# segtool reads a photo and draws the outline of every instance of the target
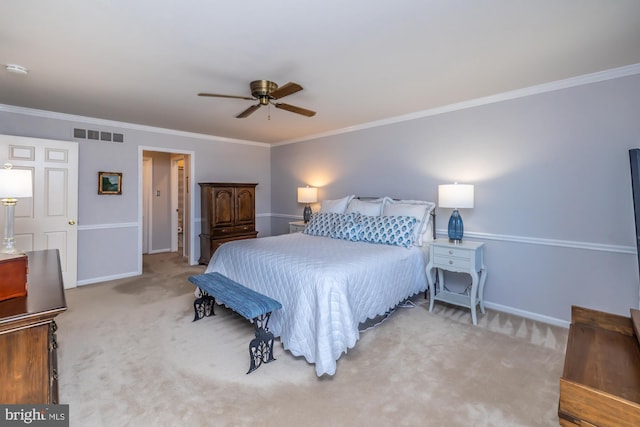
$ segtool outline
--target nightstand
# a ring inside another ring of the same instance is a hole
[[[295,221],[293,222],[289,222],[289,233],[294,233],[301,232],[305,229],[307,224],[303,221]]]
[[[485,313],[483,296],[486,273],[483,260],[483,243],[464,240],[460,243],[453,243],[446,239],[435,239],[430,245],[429,263],[426,268],[426,273],[429,285],[430,298],[429,311],[433,309],[434,301],[441,301],[471,309],[472,324],[477,325],[476,306],[479,305],[481,312]],[[448,291],[444,285],[444,271],[448,271],[469,274],[472,279],[472,284],[468,293],[459,293]],[[435,275],[432,269],[437,269],[438,279],[438,289],[435,288]]]

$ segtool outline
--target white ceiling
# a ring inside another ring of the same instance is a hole
[[[640,0],[242,0],[0,0],[0,64],[19,64],[31,70],[27,77],[0,71],[0,104],[5,104],[245,140],[271,143],[294,140],[499,93],[632,64],[640,63]],[[253,103],[247,100],[197,97],[199,91],[248,96],[250,80],[269,79],[281,85],[292,80],[305,89],[279,101],[317,111],[317,116],[310,118],[265,106],[243,120],[234,117]]]

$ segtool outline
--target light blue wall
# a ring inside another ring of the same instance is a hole
[[[437,201],[437,185],[456,182],[475,184],[475,209],[462,210],[467,238],[486,242],[486,263],[488,272],[485,297],[490,306],[557,323],[568,322],[572,303],[628,316],[630,307],[638,307],[639,293],[628,149],[640,146],[640,75],[629,76],[522,97],[396,123],[276,147],[272,149],[272,197],[274,234],[286,232],[288,221],[301,216],[302,208],[295,200],[296,187],[305,184],[319,187],[319,198],[336,198],[349,194],[394,197]],[[444,234],[451,210],[438,209],[438,230]]]
[[[141,251],[138,245],[140,228],[138,207],[140,198],[138,177],[142,162],[141,147],[155,151],[180,151],[193,153],[194,171],[193,181],[195,190],[194,227],[196,239],[195,260],[200,255],[196,237],[200,231],[200,196],[197,182],[209,181],[252,182],[259,183],[256,193],[257,228],[260,236],[270,235],[271,188],[270,183],[270,148],[267,144],[247,143],[194,135],[181,132],[157,129],[53,113],[34,111],[8,106],[0,106],[0,133],[5,134],[50,139],[79,141],[78,284],[85,284],[139,274]],[[123,172],[123,194],[119,196],[101,196],[97,194],[97,175],[99,171]],[[112,143],[73,139],[73,128],[93,129],[124,134],[125,143]]]

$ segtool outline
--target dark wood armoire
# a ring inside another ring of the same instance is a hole
[[[217,248],[224,243],[235,240],[253,238],[258,234],[255,228],[255,189],[258,184],[252,183],[199,183],[201,190],[201,219],[200,250],[199,263],[206,265]]]

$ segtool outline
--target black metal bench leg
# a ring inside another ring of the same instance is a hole
[[[268,329],[268,323],[271,313],[269,312],[254,319],[255,329],[255,338],[251,341],[249,346],[250,366],[248,374],[260,367],[262,363],[267,363],[276,360],[273,356],[273,350],[274,336]]]
[[[214,298],[202,290],[202,295],[194,301],[194,317],[193,321],[196,321],[206,316],[215,315],[214,308],[215,302]]]

